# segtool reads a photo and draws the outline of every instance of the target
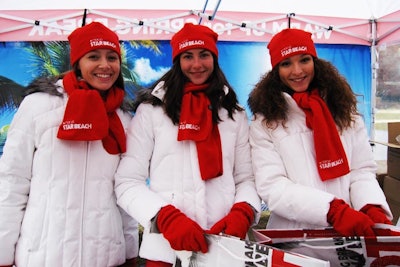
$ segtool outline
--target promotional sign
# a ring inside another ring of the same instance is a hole
[[[269,246],[246,240],[242,240],[236,237],[221,235],[206,235],[209,246],[209,250],[206,254],[200,253],[194,253],[186,251],[177,251],[177,255],[181,259],[182,267],[196,266],[197,267],[208,267],[212,266],[225,267],[248,267],[252,266],[277,267],[298,267],[302,266],[313,267],[330,267],[330,262],[295,253],[279,249]]]
[[[259,243],[267,244],[280,249],[313,257],[330,262],[331,266],[368,266],[372,267],[383,266],[400,266],[400,229],[393,226],[379,224],[375,230],[377,237],[342,237],[331,228],[327,229],[294,229],[290,230],[280,229],[254,229],[255,238]]]

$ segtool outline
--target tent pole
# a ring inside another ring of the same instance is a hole
[[[208,2],[208,0],[206,0],[203,8],[202,13],[205,13]],[[202,17],[200,17],[198,24],[201,24],[202,20]]]
[[[371,115],[370,136],[370,140],[375,140],[375,113],[376,103],[377,77],[379,66],[378,60],[378,56],[376,44],[377,40],[376,22],[375,18],[370,20],[371,28],[371,73],[371,108]]]
[[[291,18],[295,16],[295,13],[289,13],[288,15],[287,13],[288,23],[288,28],[291,28]]]
[[[214,11],[212,15],[210,20],[213,20],[216,14],[218,9],[221,2],[221,0],[218,0],[218,1],[214,9]]]
[[[82,26],[81,24],[82,27],[85,26],[86,22],[87,13],[87,9],[84,9],[84,12],[82,20]]]

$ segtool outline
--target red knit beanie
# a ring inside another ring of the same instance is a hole
[[[70,46],[70,61],[72,66],[83,56],[87,53],[93,50],[100,49],[110,49],[114,51],[118,54],[121,60],[121,54],[120,50],[119,39],[116,33],[112,31],[101,23],[97,22],[93,22],[80,28],[75,29],[68,37],[69,42]]]
[[[274,67],[280,62],[285,59],[298,54],[309,54],[315,57],[317,57],[316,49],[315,48],[314,43],[311,38],[312,33],[297,29],[292,29],[288,28],[290,29],[285,29],[275,35],[271,40],[268,45],[271,62],[272,67]]]
[[[172,47],[172,56],[173,60],[181,53],[191,49],[202,48],[211,51],[214,55],[218,56],[218,52],[217,45],[218,34],[216,33],[208,27],[203,25],[195,25],[191,23],[186,23],[181,30],[176,33],[172,38],[170,42]]]

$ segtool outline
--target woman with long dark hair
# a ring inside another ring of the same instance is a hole
[[[147,260],[146,266],[172,266],[176,260],[176,251],[188,251],[206,253],[208,249],[205,233],[223,233],[241,238],[245,238],[250,226],[256,222],[256,217],[260,209],[260,200],[256,192],[251,164],[250,151],[248,140],[248,121],[244,108],[239,105],[235,92],[229,84],[218,64],[217,34],[207,27],[202,25],[186,24],[171,40],[173,67],[150,88],[139,94],[136,105],[137,109],[127,135],[127,152],[121,162],[116,175],[116,191],[119,205],[145,227],[139,255]]]

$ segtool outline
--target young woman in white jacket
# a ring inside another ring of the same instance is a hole
[[[235,94],[218,65],[217,34],[207,27],[202,25],[187,24],[171,38],[173,66],[153,87],[141,93],[136,100],[139,104],[127,134],[127,152],[122,159],[116,175],[116,191],[119,205],[145,227],[139,255],[147,260],[145,266],[172,266],[176,260],[176,251],[184,250],[207,253],[208,249],[205,233],[219,234],[221,232],[241,238],[245,238],[250,226],[256,222],[261,203],[256,191],[251,163],[250,148],[248,140],[248,121],[244,108],[239,105]]]
[[[318,228],[331,226],[343,236],[374,236],[373,227],[375,223],[384,223],[391,224],[392,215],[375,175],[376,167],[363,119],[357,112],[356,98],[350,86],[331,63],[318,58],[314,44],[311,38],[311,33],[296,29],[285,29],[274,36],[268,45],[273,69],[261,79],[250,94],[248,102],[254,116],[250,126],[250,142],[252,149],[252,159],[258,193],[268,206],[271,212],[267,228],[291,229],[296,228]]]
[[[130,112],[122,109],[124,101],[124,85],[121,73],[121,53],[117,35],[100,23],[95,22],[74,30],[68,38],[70,43],[70,58],[73,69],[60,77],[42,78],[35,81],[28,87],[27,95],[22,102],[10,126],[3,154],[0,160],[0,266],[35,267],[87,267],[136,266],[135,259],[138,254],[138,223],[118,206],[114,190],[114,176],[122,154],[126,149],[126,141],[125,130],[132,116]]]

